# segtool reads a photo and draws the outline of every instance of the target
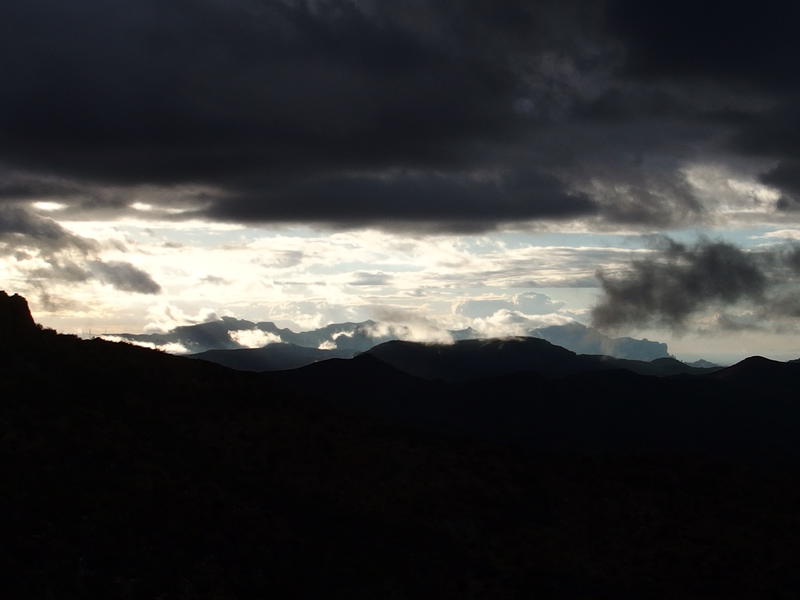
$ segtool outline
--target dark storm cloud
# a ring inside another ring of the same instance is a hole
[[[704,210],[685,183],[682,167],[698,157],[737,152],[779,161],[787,158],[792,142],[784,127],[775,138],[760,139],[757,132],[776,115],[795,114],[797,36],[790,31],[797,9],[752,11],[730,4],[669,3],[485,0],[463,3],[427,0],[396,3],[367,0],[197,0],[193,2],[10,0],[0,10],[0,164],[42,178],[24,185],[0,184],[0,195],[28,198],[60,191],[82,210],[126,211],[125,194],[107,194],[107,187],[163,186],[176,193],[158,196],[161,206],[183,201],[177,185],[205,186],[192,200],[199,209],[187,215],[248,222],[300,221],[354,226],[373,225],[474,231],[514,221],[592,217],[633,226],[665,226],[702,220]]]
[[[653,3],[636,0],[618,0],[609,2],[607,14],[609,30],[622,43],[626,53],[626,72],[638,78],[684,82],[690,79],[704,83],[739,84],[745,88],[778,89],[797,89],[800,84],[795,72],[795,59],[798,47],[796,24],[800,15],[800,7],[792,3],[769,1],[756,3],[749,1],[712,0],[700,3],[690,0]]]
[[[620,0],[609,3],[607,27],[625,57],[621,64],[622,79],[635,84],[636,89],[658,89],[662,98],[661,107],[685,122],[700,118],[707,124],[717,125],[716,134],[708,133],[709,139],[715,136],[724,141],[718,151],[728,151],[755,158],[772,159],[778,166],[763,173],[760,180],[781,190],[785,194],[778,204],[777,209],[796,209],[798,200],[797,154],[800,150],[800,80],[797,73],[796,58],[800,53],[800,39],[795,28],[800,16],[800,5],[783,2],[696,2],[685,0],[663,3],[647,3],[634,0]]]
[[[479,181],[463,176],[431,175],[405,172],[376,176],[355,175],[348,177],[334,177],[291,183],[286,187],[263,191],[259,194],[256,190],[215,205],[208,213],[212,217],[225,220],[244,221],[254,220],[339,222],[346,225],[367,225],[390,221],[400,227],[404,224],[428,220],[446,223],[448,228],[465,230],[490,228],[494,222],[536,218],[564,218],[592,214],[596,209],[592,201],[581,193],[567,193],[554,178],[530,175],[509,177],[500,182]]]
[[[646,326],[663,326],[675,329],[686,328],[691,319],[710,309],[724,312],[718,317],[719,325],[727,329],[750,327],[765,320],[799,316],[798,304],[795,300],[800,282],[800,247],[792,245],[746,251],[726,242],[703,239],[692,245],[680,244],[664,236],[655,240],[659,249],[654,256],[631,262],[623,273],[613,276],[600,271],[598,275],[603,291],[602,300],[592,309],[592,321],[597,327]],[[757,314],[758,319],[740,319],[723,311],[738,306],[750,307],[750,315]]]
[[[0,202],[5,201],[14,202],[27,199],[40,199],[52,197],[70,197],[76,194],[77,190],[72,186],[58,182],[29,176],[25,177],[14,173],[5,173],[0,170]]]

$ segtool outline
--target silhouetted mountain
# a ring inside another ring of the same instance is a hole
[[[394,338],[390,336],[381,336],[373,337],[371,329],[375,324],[372,320],[359,323],[338,323],[314,330],[298,333],[286,328],[280,328],[271,322],[255,322],[227,317],[223,317],[217,321],[177,327],[165,333],[131,334],[127,333],[113,334],[123,339],[138,342],[144,342],[162,346],[169,344],[180,344],[190,353],[198,353],[210,350],[230,350],[247,348],[232,338],[231,333],[244,331],[248,332],[259,331],[276,336],[283,342],[308,348],[338,349],[350,351],[350,355],[369,349],[376,344]]]
[[[8,343],[19,338],[34,335],[38,333],[38,329],[32,318],[27,302],[23,297],[16,294],[10,296],[4,291],[0,291],[0,330],[4,336],[3,342]]]
[[[400,341],[387,342],[371,349],[367,352],[397,369],[415,376],[433,380],[456,381],[489,377],[517,372],[546,372],[556,375],[562,375],[578,371],[582,362],[574,353],[537,338],[509,338],[486,340],[465,340],[449,344],[424,344]]]
[[[536,329],[528,331],[529,336],[542,338],[556,345],[561,346],[579,354],[604,355],[619,358],[646,361],[650,361],[660,358],[669,357],[667,344],[643,339],[634,339],[629,337],[611,338],[595,329],[574,322],[566,324]]]
[[[721,369],[722,367],[715,363],[708,361],[704,359],[700,359],[695,361],[687,363],[690,366],[698,368],[709,369]]]
[[[645,375],[662,376],[682,374],[701,374],[707,370],[690,367],[672,358],[662,358],[651,362],[624,360],[606,356],[580,355],[539,338],[518,337],[514,338],[458,341],[453,344],[425,344],[397,341],[387,342],[371,349],[367,352],[403,372],[427,379],[450,381],[461,381],[521,373],[536,373],[551,377],[561,377],[579,373],[623,369]]]
[[[187,356],[187,357],[213,362],[233,369],[259,372],[292,369],[311,364],[321,360],[351,356],[350,351],[332,350],[323,350],[284,343],[273,343],[261,348],[228,350],[212,350]]]
[[[665,373],[683,368],[672,360],[647,362],[577,355],[542,340],[469,341],[444,348],[392,342],[353,359],[329,359],[296,370],[264,374],[240,372],[212,364],[119,343],[62,335],[35,327],[23,299],[0,295],[0,400],[3,538],[4,593],[14,598],[251,598],[276,597],[421,598],[789,598],[798,586],[797,536],[800,452],[800,403],[795,400],[800,365],[754,358],[710,374],[653,377],[610,366],[635,363]],[[426,377],[469,367],[484,376],[437,382],[404,373],[377,357],[380,352],[422,369],[420,355],[432,358],[434,368]],[[523,370],[502,375],[500,356]],[[540,355],[530,370],[530,348]]]
[[[794,387],[800,380],[800,362],[782,362],[769,359],[759,356],[754,356],[745,359],[729,367],[717,371],[711,375],[714,379],[731,383],[748,388],[760,388],[768,392],[777,389],[788,389]]]
[[[650,361],[646,361],[619,359],[605,356],[597,356],[592,358],[601,361],[607,369],[623,369],[639,374],[660,377],[679,375],[697,375],[708,374],[720,369],[722,367],[699,367],[686,364],[672,357],[660,358]]]
[[[371,320],[361,322],[353,322],[335,323],[313,330],[298,333],[290,332],[283,336],[284,340],[300,346],[319,348],[335,349],[349,352],[350,356],[368,350],[377,344],[397,338],[391,334],[381,334],[376,329],[376,323]]]
[[[238,349],[244,347],[231,338],[230,333],[236,331],[249,331],[257,329],[279,335],[281,330],[271,323],[259,323],[258,326],[252,322],[224,316],[221,320],[192,325],[182,326],[177,327],[165,333],[133,334],[122,333],[114,335],[130,341],[151,343],[160,346],[171,344],[180,344],[190,353],[197,353],[212,349]]]

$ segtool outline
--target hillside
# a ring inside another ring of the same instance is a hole
[[[625,370],[644,375],[661,376],[684,374],[704,374],[716,370],[692,367],[672,358],[659,358],[649,362],[620,359],[601,355],[580,355],[539,338],[526,337],[501,339],[462,340],[451,344],[423,344],[399,341],[390,341],[374,347],[367,353],[404,372],[426,379],[456,382],[521,373],[534,373],[551,377],[562,377],[584,373],[612,370]]]
[[[286,373],[246,373],[121,343],[82,340],[35,327],[23,299],[1,295],[0,390],[3,537],[7,595],[30,598],[231,598],[332,596],[354,598],[720,598],[785,597],[798,583],[796,460],[788,455],[722,457],[688,446],[668,451],[634,445],[630,434],[657,422],[675,440],[725,430],[738,434],[740,421],[780,439],[796,439],[797,419],[784,382],[752,399],[728,395],[742,384],[728,385],[722,375],[664,379],[615,370],[581,374],[562,380],[529,373],[485,378],[466,383],[433,382],[403,373],[372,356],[324,361]],[[541,452],[530,442],[543,436],[561,443]],[[595,444],[580,443],[593,430]],[[706,399],[702,412],[687,412]],[[611,451],[607,441],[625,440]],[[739,447],[756,447],[753,438]]]

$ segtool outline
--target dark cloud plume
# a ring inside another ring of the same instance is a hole
[[[800,288],[800,246],[785,246],[747,251],[727,242],[703,239],[692,245],[681,244],[665,237],[657,237],[655,254],[645,259],[632,261],[624,272],[613,276],[600,271],[598,275],[604,295],[592,311],[592,322],[599,327],[647,326],[666,327],[679,330],[688,327],[692,319],[709,310],[718,312],[718,325],[727,329],[750,327],[776,319],[800,316],[797,304],[793,299]],[[744,319],[724,312],[738,307],[747,309],[750,315]]]

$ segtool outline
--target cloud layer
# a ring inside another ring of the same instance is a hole
[[[518,222],[574,219],[630,227],[665,227],[715,218],[686,178],[686,168],[696,164],[744,162],[750,181],[776,187],[781,199],[768,208],[789,213],[797,206],[798,83],[792,59],[799,51],[792,27],[799,9],[782,5],[779,11],[744,4],[671,2],[655,8],[631,0],[535,2],[484,0],[466,3],[418,0],[397,5],[369,0],[200,0],[190,3],[85,1],[80,3],[13,0],[5,5],[0,53],[4,84],[0,99],[0,197],[5,203],[58,198],[72,215],[126,213],[138,201],[175,220],[191,217],[240,222],[299,222],[425,230],[478,231]],[[747,39],[733,49],[729,39]]]

